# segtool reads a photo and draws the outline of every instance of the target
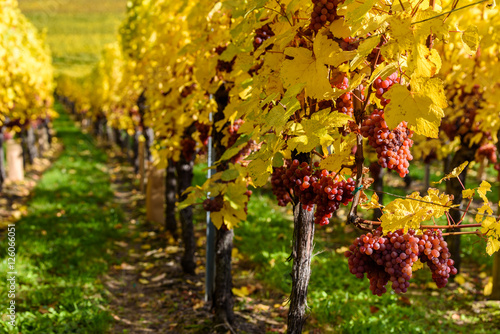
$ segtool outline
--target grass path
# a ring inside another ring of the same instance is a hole
[[[114,199],[106,166],[107,157],[104,152],[96,148],[91,137],[82,133],[63,111],[61,117],[54,122],[54,126],[65,149],[60,157],[45,174],[35,189],[32,199],[28,204],[30,213],[16,224],[16,242],[17,254],[16,258],[17,280],[16,307],[18,328],[16,332],[7,325],[5,315],[0,321],[0,332],[45,333],[103,333],[107,331],[112,320],[109,314],[104,309],[103,287],[97,277],[107,271],[108,265],[114,261],[107,252],[112,243],[119,238],[122,232],[115,228],[121,220],[122,213],[113,200]],[[7,264],[6,243],[2,240],[0,252],[0,272],[7,273]],[[7,299],[7,284],[0,284],[1,314],[5,314]]]

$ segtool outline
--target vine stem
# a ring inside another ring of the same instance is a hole
[[[473,234],[478,235],[484,235],[481,232],[477,231],[463,231],[459,232],[453,232],[443,233],[442,236],[459,235]]]
[[[355,155],[355,164],[357,169],[356,178],[356,189],[358,189],[362,186],[363,176],[363,164],[364,160],[363,149],[363,138],[361,134],[357,133],[356,135],[357,147]],[[359,87],[354,90],[354,94],[360,99],[353,99],[354,107],[355,119],[358,126],[360,129],[363,119],[364,111],[361,104],[361,92]],[[361,193],[359,190],[354,196],[348,217],[348,223],[352,223],[356,220],[357,216],[357,206],[358,208]]]
[[[444,12],[435,16],[419,21],[411,23],[411,25],[413,25],[426,22],[434,19],[447,14],[451,14],[453,12],[472,6],[483,3],[484,2],[489,1],[491,0],[483,0],[470,4],[466,5],[462,7],[453,9],[447,12]]]
[[[458,229],[469,228],[480,227],[483,225],[479,223],[475,223],[473,224],[452,225],[422,225],[421,224],[420,229]],[[381,225],[381,221],[372,221],[366,220],[359,218],[359,219],[358,223],[365,224],[375,225],[376,226]]]

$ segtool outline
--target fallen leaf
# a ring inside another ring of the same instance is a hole
[[[156,282],[161,280],[165,278],[166,277],[166,273],[162,273],[164,274],[161,274],[151,279],[152,282]]]

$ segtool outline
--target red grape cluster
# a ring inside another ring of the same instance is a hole
[[[375,93],[376,97],[380,99],[381,103],[381,105],[385,107],[385,106],[391,101],[384,98],[383,95],[391,88],[394,83],[398,83],[401,81],[400,80],[397,75],[397,71],[388,77],[384,80],[382,80],[379,76],[374,82]]]
[[[354,110],[352,92],[347,92],[342,95],[336,100],[336,109],[340,112],[344,114],[348,115],[352,117],[354,116]]]
[[[333,178],[334,175],[325,170],[321,170],[321,178],[316,182],[311,178],[313,190],[316,195],[314,199],[314,205],[316,203],[315,222],[321,225],[325,225],[329,223],[329,218],[331,218],[333,213],[339,208],[340,204],[346,205],[351,202],[354,196],[353,193],[355,189],[355,181],[351,178],[339,181]]]
[[[266,40],[271,37],[275,35],[272,30],[268,23],[260,28],[256,29],[256,35],[253,43],[254,49],[256,49]]]
[[[481,158],[485,158],[489,160],[490,162],[495,164],[497,162],[497,158],[496,154],[497,150],[496,146],[493,144],[489,143],[481,146],[476,153],[476,160],[480,160]]]
[[[316,32],[320,30],[327,22],[332,22],[339,18],[337,14],[337,7],[339,4],[344,2],[344,0],[312,0],[314,7],[313,11],[311,15],[311,22],[309,27]]]
[[[432,272],[432,276],[438,287],[443,288],[446,284],[450,274],[454,275],[458,272],[453,266],[454,262],[450,258],[446,242],[444,241],[440,230],[428,230],[421,236],[415,235],[415,230],[410,230],[405,234],[402,229],[394,232],[390,232],[385,236],[381,235],[383,230],[379,227],[373,234],[369,233],[356,238],[354,242],[344,254],[348,259],[349,269],[351,273],[362,279],[365,273],[370,281],[370,289],[374,295],[380,296],[387,291],[386,285],[390,280],[393,290],[398,294],[407,292],[412,274],[412,265],[420,258],[421,262],[427,263]]]
[[[199,134],[199,138],[203,145],[206,146],[208,145],[208,140],[210,136],[210,132],[211,126],[208,124],[201,123],[197,121],[195,124],[195,126]]]
[[[378,162],[382,167],[397,171],[402,178],[408,173],[409,162],[413,157],[410,152],[410,147],[414,144],[411,138],[413,134],[407,127],[407,122],[402,122],[393,130],[390,131],[384,119],[384,111],[376,109],[362,124],[361,131],[362,135],[367,138],[370,145],[376,150],[378,158]]]
[[[419,251],[421,252],[420,257],[422,263],[427,263],[427,264],[431,271],[433,280],[439,288],[443,288],[448,282],[449,275],[457,275],[457,270],[454,266],[454,260],[450,259],[451,255],[447,247],[447,243],[443,238],[441,230],[434,231],[430,230],[426,230],[419,241]]]
[[[182,151],[183,157],[184,157],[186,161],[191,161],[194,157],[196,145],[196,141],[193,139],[189,137],[190,138],[185,138],[181,140]]]
[[[222,210],[224,204],[224,200],[222,195],[218,195],[217,197],[211,198],[206,199],[203,203],[203,208],[205,211],[212,212],[218,212]]]
[[[301,164],[298,160],[294,160],[288,167],[275,168],[272,177],[272,182],[273,192],[277,198],[279,206],[285,206],[292,201],[291,195],[296,195],[304,210],[312,211],[315,205],[317,206],[315,214],[315,223],[322,225],[328,224],[328,220],[341,204],[347,205],[354,198],[355,183],[353,179],[342,180],[338,177],[326,170],[319,170],[319,163],[315,163],[312,168],[306,161]]]

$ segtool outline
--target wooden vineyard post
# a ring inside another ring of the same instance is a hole
[[[149,171],[146,195],[147,220],[163,225],[165,220],[165,212],[164,208],[165,198],[165,169],[159,170],[153,167]]]
[[[17,143],[14,139],[9,139],[7,142],[7,179],[11,181],[24,181],[24,175],[23,150],[21,144]]]

